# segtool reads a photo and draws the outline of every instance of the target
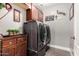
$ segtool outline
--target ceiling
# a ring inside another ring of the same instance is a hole
[[[33,3],[34,6],[35,4],[35,6],[43,11],[49,8],[58,6],[61,5],[59,6],[63,5],[68,6],[69,9],[71,4],[72,3]]]
[[[43,10],[47,7],[51,6],[52,5],[56,5],[56,3],[33,3],[33,5],[34,5],[42,10]]]

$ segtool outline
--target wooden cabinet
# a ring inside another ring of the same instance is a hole
[[[17,47],[16,55],[19,56],[26,56],[27,55],[26,52],[27,54],[26,50],[26,46],[23,42],[23,44],[21,44],[18,46]]]
[[[38,20],[38,9],[34,6],[32,4],[32,19],[34,20]]]
[[[38,15],[38,20],[42,22],[43,22],[43,15],[42,11],[39,10]]]
[[[27,42],[24,38],[20,37],[17,39],[16,51],[16,55],[19,56],[26,56],[27,54],[27,50],[26,52],[27,48]]]
[[[0,57],[1,55],[2,50],[1,52],[2,45],[1,44],[1,39],[0,42]]]
[[[31,3],[31,8],[27,9],[26,12],[26,17],[27,21],[32,20],[44,21],[43,20],[43,12],[37,8],[33,5]]]
[[[3,40],[2,43],[2,55],[6,56],[9,55],[7,56],[11,56],[15,55],[16,43],[16,38],[7,38]]]
[[[31,9],[27,9],[26,12],[26,17],[27,21],[33,20],[32,19],[32,13]]]
[[[22,56],[26,56],[27,54],[27,38],[26,40],[24,35],[17,35],[15,36],[5,37],[2,41],[2,50],[1,48],[2,53],[0,53],[4,56],[16,56],[14,55]]]

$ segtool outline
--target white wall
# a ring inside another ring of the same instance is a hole
[[[74,7],[75,11],[74,10],[75,14],[75,34],[76,38],[75,41],[74,52],[76,56],[79,56],[79,3],[75,3],[75,9]]]
[[[9,12],[9,14],[5,16],[4,18],[0,20],[0,33],[4,35],[7,35],[8,33],[6,31],[7,31],[7,29],[10,29],[10,28],[16,28],[20,30],[20,33],[22,33],[22,25],[24,20],[26,20],[26,13],[25,10],[24,10],[18,6],[16,6],[17,5],[11,4],[12,5],[12,10]],[[13,19],[13,9],[15,8],[15,9],[19,10],[22,13],[20,14],[20,22],[15,22],[13,21],[14,19]],[[7,12],[4,7],[0,12],[0,15],[2,15],[5,14]],[[0,17],[1,17],[1,16]]]
[[[50,26],[51,34],[51,41],[50,45],[55,45],[60,47],[69,48],[70,48],[70,37],[73,36],[74,32],[73,26],[74,28],[73,20],[70,21],[69,18],[69,11],[71,4],[67,3],[68,4],[62,3],[64,4],[61,3],[59,4],[57,4],[53,6],[51,4],[51,6],[46,8],[44,11],[44,16],[51,15],[56,15],[56,13],[57,15],[56,10],[62,11],[66,13],[66,16],[59,15],[61,16],[57,17],[59,18],[54,21],[46,21],[44,22]]]

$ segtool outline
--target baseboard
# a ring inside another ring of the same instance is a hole
[[[71,56],[74,56],[74,50],[73,52],[70,48],[70,52]]]
[[[59,49],[64,50],[70,52],[72,51],[68,48],[55,45],[48,45],[48,46]]]
[[[79,45],[75,44],[74,47],[74,56],[79,56]]]

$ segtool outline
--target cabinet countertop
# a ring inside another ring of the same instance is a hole
[[[14,35],[8,36],[10,35],[4,35],[2,39],[0,39],[1,40],[12,39],[10,38],[21,37],[26,35],[22,34],[16,34],[18,35]]]

